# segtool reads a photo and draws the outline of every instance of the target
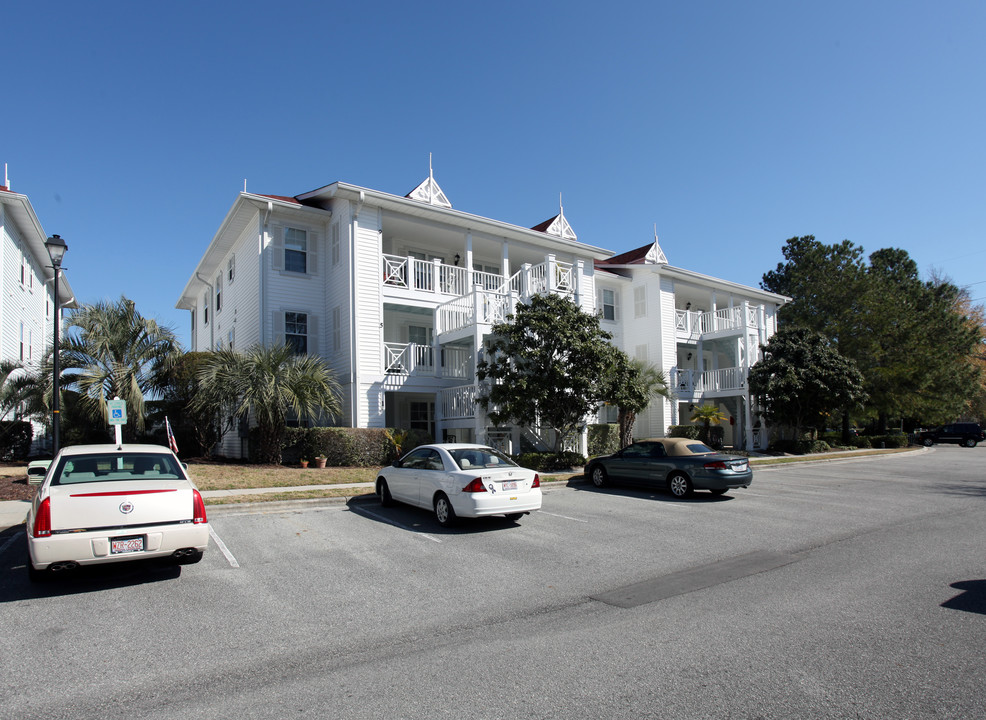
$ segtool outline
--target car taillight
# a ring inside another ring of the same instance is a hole
[[[715,461],[717,462],[706,463],[703,468],[707,469],[726,470],[727,468],[725,462],[721,461]]]
[[[539,488],[540,486],[540,482],[539,475],[535,473],[534,479],[531,486],[533,488]]]
[[[196,524],[206,523],[207,519],[205,507],[203,499],[199,491],[193,489],[193,523]]]
[[[462,492],[472,493],[477,492],[487,492],[487,488],[485,487],[481,478],[476,478],[471,481],[463,488]]]
[[[40,504],[35,519],[32,533],[34,537],[47,537],[51,535],[50,497],[46,497]]]

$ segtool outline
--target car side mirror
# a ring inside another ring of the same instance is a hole
[[[404,466],[402,460],[398,459],[393,462],[392,466],[396,468],[400,468]]]

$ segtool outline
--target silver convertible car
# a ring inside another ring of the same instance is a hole
[[[201,559],[210,537],[203,498],[170,448],[152,445],[80,445],[63,448],[53,460],[33,500],[26,522],[29,557],[28,570],[32,580],[43,580],[52,573],[92,564],[112,563],[149,558],[169,558],[180,564],[194,563]]]
[[[637,441],[613,455],[594,458],[585,466],[584,473],[597,488],[612,482],[644,485],[666,489],[677,497],[688,497],[695,489],[708,490],[718,496],[731,489],[748,487],[752,481],[752,470],[746,457],[719,453],[697,440],[682,438],[657,438]]]
[[[535,471],[518,466],[508,457],[487,446],[459,443],[444,443],[417,447],[390,466],[379,470],[375,491],[385,506],[397,501],[433,510],[439,524],[446,527],[455,523],[457,517],[473,518],[494,515],[503,515],[515,521],[523,515],[540,509],[542,498],[539,476]]]

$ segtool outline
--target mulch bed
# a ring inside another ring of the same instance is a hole
[[[21,500],[32,500],[37,488],[28,484],[26,475],[18,478],[0,478],[0,501]]]

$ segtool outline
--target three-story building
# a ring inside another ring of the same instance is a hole
[[[648,346],[647,357],[679,381],[686,366],[677,360],[678,345],[700,347],[707,365],[698,360],[682,403],[708,396],[702,373],[748,363],[755,352],[746,333],[742,358],[738,348],[719,348],[719,334],[681,335],[674,330],[676,315],[671,311],[671,328],[646,321],[664,317],[674,305],[675,284],[714,313],[755,299],[754,308],[772,318],[755,337],[766,340],[782,298],[713,279],[662,265],[664,275],[651,275],[653,267],[579,241],[562,212],[531,229],[455,210],[431,175],[405,197],[338,182],[295,197],[240,193],[181,294],[177,307],[191,311],[191,349],[246,348],[256,343],[289,343],[302,352],[321,355],[336,374],[343,388],[341,425],[356,427],[396,427],[420,429],[440,440],[489,442],[516,450],[526,443],[540,444],[537,428],[493,428],[477,403],[476,361],[490,328],[532,295],[544,292],[563,294],[589,313],[600,311],[622,347]],[[658,303],[642,317],[615,316],[606,299],[632,293],[641,282],[649,288],[643,294]],[[653,411],[644,427],[652,434],[663,434],[663,419],[676,419],[680,407]],[[242,436],[226,438],[223,451],[232,457],[246,454]]]

